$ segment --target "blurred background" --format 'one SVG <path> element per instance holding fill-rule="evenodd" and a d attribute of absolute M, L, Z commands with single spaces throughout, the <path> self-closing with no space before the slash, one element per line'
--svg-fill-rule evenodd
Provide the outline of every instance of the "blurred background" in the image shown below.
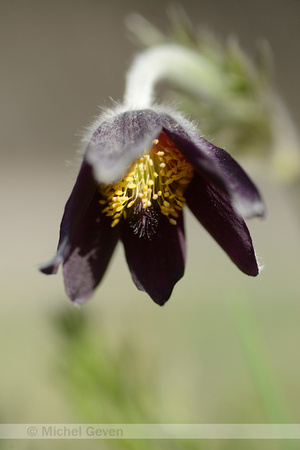
<path fill-rule="evenodd" d="M 1 60 L 0 93 L 1 208 L 0 229 L 1 249 L 0 272 L 1 311 L 0 320 L 0 422 L 7 423 L 300 423 L 299 362 L 300 319 L 299 282 L 300 223 L 298 191 L 279 184 L 265 167 L 247 157 L 239 160 L 260 188 L 268 208 L 267 219 L 248 221 L 258 256 L 265 267 L 258 279 L 249 278 L 240 272 L 186 210 L 186 229 L 188 252 L 185 277 L 178 283 L 169 302 L 161 309 L 133 285 L 120 244 L 101 285 L 91 300 L 80 308 L 74 307 L 65 295 L 61 271 L 54 277 L 46 277 L 39 273 L 38 265 L 54 256 L 63 208 L 72 188 L 77 172 L 76 157 L 82 131 L 99 111 L 100 107 L 122 99 L 125 73 L 138 49 L 130 40 L 125 25 L 125 17 L 132 12 L 141 13 L 164 33 L 168 32 L 167 8 L 171 2 L 162 0 L 117 1 L 91 0 L 16 1 L 0 0 L 0 54 Z M 198 0 L 180 2 L 194 25 L 207 27 L 222 41 L 230 35 L 237 36 L 242 47 L 251 57 L 259 40 L 266 39 L 272 48 L 277 86 L 297 125 L 300 119 L 299 86 L 299 24 L 300 0 Z M 223 441 L 185 442 L 156 442 L 157 448 L 197 448 L 214 449 L 291 448 L 292 442 Z M 84 448 L 152 448 L 155 443 L 87 441 Z M 39 441 L 11 441 L 0 445 L 9 449 L 39 449 Z M 70 441 L 43 441 L 43 448 L 69 448 Z M 82 448 L 82 442 L 73 440 L 72 448 Z"/>

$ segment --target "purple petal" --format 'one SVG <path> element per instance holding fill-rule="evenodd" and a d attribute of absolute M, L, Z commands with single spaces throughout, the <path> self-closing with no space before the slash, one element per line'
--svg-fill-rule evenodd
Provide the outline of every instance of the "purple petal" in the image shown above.
<path fill-rule="evenodd" d="M 128 169 L 131 163 L 143 154 L 146 149 L 151 148 L 153 140 L 159 136 L 162 128 L 160 124 L 158 115 L 153 110 L 140 110 L 138 111 L 128 111 L 117 115 L 113 118 L 102 123 L 94 133 L 87 149 L 86 156 L 88 160 L 92 165 L 94 169 L 95 176 L 99 182 L 106 184 L 110 184 L 122 178 Z"/>
<path fill-rule="evenodd" d="M 136 236 L 126 220 L 122 225 L 122 239 L 124 244 L 127 261 L 134 282 L 139 289 L 148 293 L 155 302 L 162 306 L 169 298 L 176 283 L 183 276 L 185 264 L 185 245 L 182 212 L 177 220 L 177 225 L 171 225 L 165 216 L 160 215 L 158 227 L 155 234 L 151 240 Z"/>
<path fill-rule="evenodd" d="M 243 219 L 236 213 L 229 200 L 219 189 L 203 180 L 200 176 L 196 175 L 190 184 L 186 192 L 187 204 L 195 216 L 218 243 L 238 267 L 245 273 L 252 276 L 256 276 L 259 272 L 252 242 L 248 229 Z"/>
<path fill-rule="evenodd" d="M 234 202 L 235 207 L 243 217 L 247 218 L 255 216 L 262 216 L 265 210 L 263 202 L 259 193 L 256 187 L 245 172 L 235 160 L 224 150 L 213 145 L 204 139 L 192 130 L 184 129 L 180 124 L 167 114 L 161 114 L 161 121 L 164 131 L 184 156 L 204 178 L 213 183 L 221 189 L 228 192 Z"/>
<path fill-rule="evenodd" d="M 41 272 L 48 274 L 56 274 L 59 266 L 68 256 L 70 249 L 70 244 L 75 233 L 89 205 L 97 187 L 97 183 L 93 176 L 93 170 L 91 165 L 85 161 L 84 161 L 82 165 L 72 192 L 66 204 L 60 228 L 60 235 L 57 252 L 53 259 L 44 265 L 40 267 Z"/>
<path fill-rule="evenodd" d="M 231 155 L 221 148 L 215 146 L 199 136 L 199 144 L 201 143 L 204 149 L 206 147 L 211 156 L 215 158 L 219 167 L 226 175 L 231 192 L 233 192 L 233 198 L 235 202 L 235 207 L 244 218 L 250 218 L 256 216 L 264 216 L 265 211 L 265 207 L 259 192 L 254 184 L 246 173 L 242 168 L 231 156 Z"/>
<path fill-rule="evenodd" d="M 71 300 L 77 303 L 82 303 L 88 299 L 93 293 L 95 288 L 101 280 L 104 274 L 119 237 L 119 227 L 111 228 L 111 218 L 107 217 L 102 211 L 103 207 L 99 203 L 99 196 L 96 192 L 72 240 L 68 257 L 63 266 L 64 279 L 66 291 Z"/>

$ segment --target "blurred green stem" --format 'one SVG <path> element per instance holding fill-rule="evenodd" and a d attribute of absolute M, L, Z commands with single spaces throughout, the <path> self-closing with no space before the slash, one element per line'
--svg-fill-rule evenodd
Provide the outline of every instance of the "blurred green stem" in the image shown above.
<path fill-rule="evenodd" d="M 271 423 L 293 423 L 292 415 L 283 396 L 274 372 L 268 360 L 267 354 L 264 348 L 263 342 L 258 330 L 253 316 L 243 296 L 236 298 L 233 295 L 228 302 L 231 315 L 242 349 L 250 370 L 254 384 L 261 398 L 263 404 Z M 298 448 L 294 441 L 289 440 L 281 441 L 282 449 L 294 449 Z"/>
<path fill-rule="evenodd" d="M 241 298 L 229 301 L 231 315 L 242 347 L 254 381 L 263 403 L 266 410 L 272 423 L 291 423 L 291 416 L 284 400 L 280 394 L 276 378 L 270 365 L 260 336 L 251 312 L 245 300 Z"/>

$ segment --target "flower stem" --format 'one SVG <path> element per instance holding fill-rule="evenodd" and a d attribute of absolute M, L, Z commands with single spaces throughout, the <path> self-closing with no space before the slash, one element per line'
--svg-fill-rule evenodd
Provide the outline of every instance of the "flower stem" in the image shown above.
<path fill-rule="evenodd" d="M 163 80 L 175 83 L 178 87 L 182 86 L 186 91 L 190 92 L 194 95 L 200 91 L 202 95 L 210 97 L 223 96 L 226 89 L 222 75 L 216 66 L 205 57 L 192 50 L 176 45 L 168 45 L 166 44 L 149 49 L 137 56 L 127 74 L 125 94 L 124 95 L 124 105 L 128 107 L 142 108 L 151 106 L 154 100 L 154 92 L 155 86 L 159 81 Z"/>
<path fill-rule="evenodd" d="M 238 297 L 233 296 L 228 303 L 229 308 L 237 334 L 244 352 L 253 381 L 260 396 L 264 407 L 271 423 L 293 423 L 293 418 L 291 412 L 287 404 L 272 366 L 268 359 L 267 353 L 264 348 L 263 342 L 249 308 L 245 299 L 241 295 Z M 285 448 L 295 448 L 287 443 Z"/>

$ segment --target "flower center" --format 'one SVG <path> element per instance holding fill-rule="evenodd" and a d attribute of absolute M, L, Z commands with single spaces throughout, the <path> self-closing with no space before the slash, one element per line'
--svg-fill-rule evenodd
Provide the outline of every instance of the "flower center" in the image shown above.
<path fill-rule="evenodd" d="M 112 227 L 118 224 L 122 216 L 133 224 L 134 232 L 140 236 L 144 234 L 142 230 L 148 235 L 147 226 L 151 222 L 155 225 L 158 221 L 158 213 L 164 214 L 172 225 L 176 225 L 179 211 L 183 208 L 185 200 L 184 192 L 193 177 L 193 166 L 189 164 L 163 131 L 158 138 L 154 140 L 151 149 L 145 152 L 142 157 L 133 163 L 125 177 L 111 185 L 99 185 L 99 192 L 103 195 L 99 203 L 108 205 L 102 211 L 112 218 Z"/>

